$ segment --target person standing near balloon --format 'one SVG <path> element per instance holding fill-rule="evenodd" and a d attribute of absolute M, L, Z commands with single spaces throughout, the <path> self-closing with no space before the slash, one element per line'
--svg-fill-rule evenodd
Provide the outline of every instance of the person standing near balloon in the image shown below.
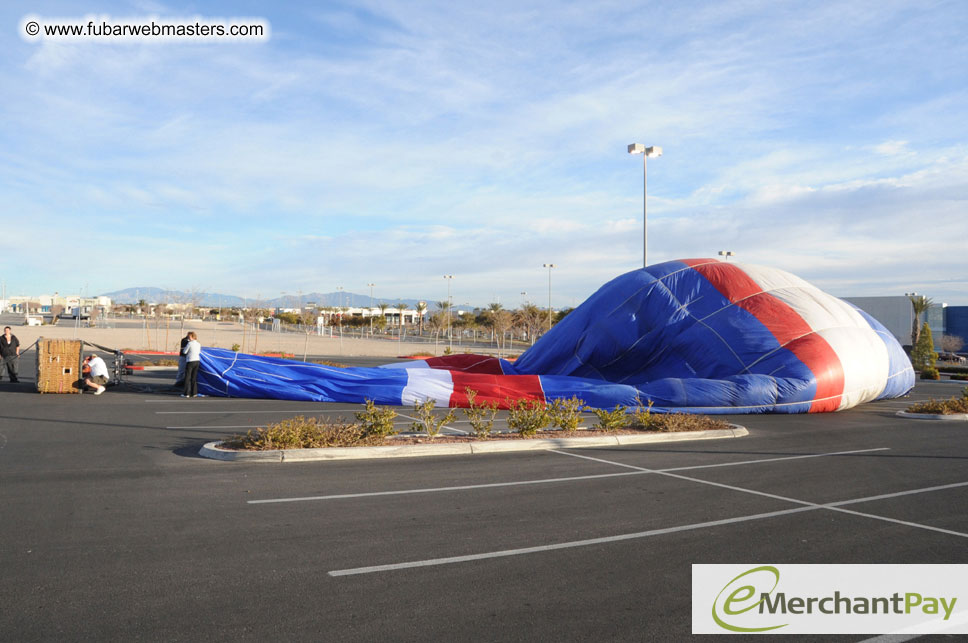
<path fill-rule="evenodd" d="M 187 336 L 188 341 L 182 351 L 185 357 L 185 367 L 184 390 L 182 397 L 194 398 L 198 396 L 197 385 L 198 370 L 200 363 L 200 358 L 201 346 L 197 339 L 196 332 L 189 332 Z"/>
<path fill-rule="evenodd" d="M 9 378 L 12 383 L 18 382 L 17 366 L 20 350 L 20 343 L 16 336 L 12 335 L 11 326 L 5 326 L 3 335 L 0 338 L 0 356 L 6 369 Z"/>

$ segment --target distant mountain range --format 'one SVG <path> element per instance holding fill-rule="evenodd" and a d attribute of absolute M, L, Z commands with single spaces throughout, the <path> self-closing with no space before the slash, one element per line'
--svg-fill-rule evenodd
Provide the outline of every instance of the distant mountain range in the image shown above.
<path fill-rule="evenodd" d="M 288 294 L 272 298 L 254 299 L 219 293 L 196 293 L 152 287 L 136 287 L 101 294 L 116 303 L 133 304 L 142 299 L 149 303 L 186 303 L 197 300 L 199 306 L 222 307 L 226 308 L 248 306 L 260 306 L 268 308 L 301 308 L 313 302 L 318 307 L 369 307 L 371 301 L 368 294 L 358 294 L 345 291 L 341 292 L 297 294 Z M 386 302 L 391 308 L 403 302 L 412 310 L 421 299 L 384 299 L 373 297 L 373 307 Z M 434 300 L 426 299 L 427 306 L 431 311 L 436 308 Z M 470 310 L 472 306 L 465 304 L 455 304 L 456 308 Z"/>

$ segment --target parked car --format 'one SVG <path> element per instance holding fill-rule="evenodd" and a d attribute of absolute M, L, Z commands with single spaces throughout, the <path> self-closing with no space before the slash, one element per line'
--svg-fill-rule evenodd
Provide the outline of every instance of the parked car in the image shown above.
<path fill-rule="evenodd" d="M 42 318 L 34 316 L 26 316 L 24 324 L 28 326 L 41 326 L 43 322 Z"/>
<path fill-rule="evenodd" d="M 960 355 L 954 353 L 946 352 L 938 352 L 939 358 L 938 356 L 939 361 L 961 364 L 968 362 L 968 359 Z"/>

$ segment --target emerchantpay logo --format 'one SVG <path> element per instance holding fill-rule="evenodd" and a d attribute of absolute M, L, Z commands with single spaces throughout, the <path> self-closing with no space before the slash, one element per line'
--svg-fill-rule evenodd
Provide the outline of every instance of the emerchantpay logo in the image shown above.
<path fill-rule="evenodd" d="M 968 633 L 968 565 L 784 565 L 780 564 L 712 565 L 692 565 L 692 632 L 699 634 L 761 633 L 774 634 L 795 634 Z"/>

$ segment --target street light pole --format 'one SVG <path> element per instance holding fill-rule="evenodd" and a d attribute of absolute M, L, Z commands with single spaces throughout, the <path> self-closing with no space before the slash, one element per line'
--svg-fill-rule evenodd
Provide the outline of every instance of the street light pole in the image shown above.
<path fill-rule="evenodd" d="M 453 275 L 444 275 L 443 278 L 447 280 L 447 288 L 448 286 L 447 295 L 448 306 L 447 313 L 447 322 L 448 336 L 450 343 L 451 350 L 452 348 L 451 316 L 452 301 L 451 294 L 451 282 L 453 278 Z"/>
<path fill-rule="evenodd" d="M 369 312 L 371 337 L 372 337 L 373 313 L 373 287 L 376 285 L 373 283 L 368 283 L 367 285 L 370 289 L 370 308 Z"/>
<path fill-rule="evenodd" d="M 551 273 L 552 269 L 558 267 L 552 263 L 546 263 L 542 266 L 548 269 L 548 330 L 550 331 L 552 327 L 552 306 Z"/>
<path fill-rule="evenodd" d="M 647 167 L 647 157 L 657 157 L 662 155 L 662 148 L 657 146 L 651 146 L 647 147 L 638 143 L 628 144 L 627 150 L 629 154 L 643 154 L 643 267 L 647 267 Z"/>

